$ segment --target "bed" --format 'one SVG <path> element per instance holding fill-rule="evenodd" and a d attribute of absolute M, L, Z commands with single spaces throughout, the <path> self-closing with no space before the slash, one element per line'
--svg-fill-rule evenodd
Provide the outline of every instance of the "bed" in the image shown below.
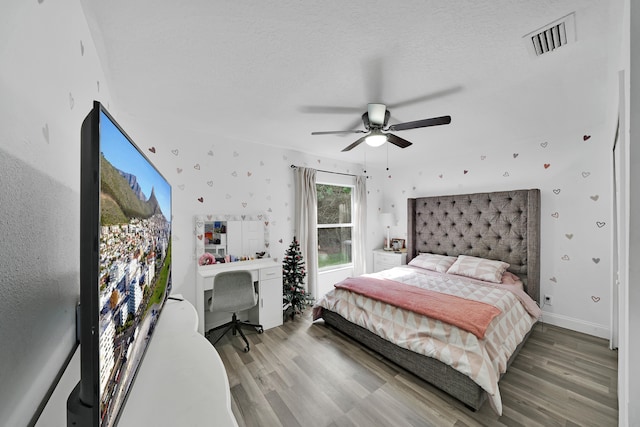
<path fill-rule="evenodd" d="M 422 257 L 431 255 L 453 257 L 457 260 L 469 257 L 500 261 L 509 264 L 507 272 L 514 274 L 521 280 L 523 290 L 530 298 L 530 303 L 539 303 L 540 261 L 540 191 L 535 189 L 414 198 L 408 200 L 407 267 L 399 267 L 371 275 L 374 279 L 383 281 L 407 274 L 422 278 L 424 271 L 415 267 Z M 536 320 L 534 315 L 524 331 L 519 330 L 517 340 L 504 356 L 504 360 L 497 369 L 494 390 L 456 364 L 412 351 L 415 345 L 395 344 L 386 336 L 366 322 L 358 320 L 349 321 L 339 313 L 338 305 L 328 303 L 340 293 L 356 298 L 348 289 L 334 289 L 314 305 L 314 319 L 324 318 L 324 323 L 342 332 L 375 351 L 412 373 L 453 396 L 473 410 L 478 410 L 489 395 L 492 406 L 497 413 L 501 414 L 501 402 L 498 388 L 498 382 L 527 339 Z M 459 282 L 460 278 L 445 274 L 438 280 Z M 482 346 L 493 332 L 489 329 L 487 337 L 477 339 L 477 345 Z M 489 324 L 488 329 L 495 323 L 504 321 L 496 318 Z"/>

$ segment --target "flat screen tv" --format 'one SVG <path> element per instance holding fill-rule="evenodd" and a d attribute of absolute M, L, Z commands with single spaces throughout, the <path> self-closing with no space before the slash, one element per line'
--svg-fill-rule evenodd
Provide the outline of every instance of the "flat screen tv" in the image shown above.
<path fill-rule="evenodd" d="M 79 323 L 81 379 L 67 400 L 67 426 L 116 426 L 171 287 L 171 185 L 99 102 L 95 101 L 92 109 L 83 122 L 81 132 L 80 285 Z"/>

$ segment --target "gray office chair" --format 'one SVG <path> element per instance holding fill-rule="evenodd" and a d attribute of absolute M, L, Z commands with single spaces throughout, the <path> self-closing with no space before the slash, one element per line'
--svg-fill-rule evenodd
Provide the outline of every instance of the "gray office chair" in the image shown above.
<path fill-rule="evenodd" d="M 263 333 L 263 328 L 261 325 L 244 322 L 237 319 L 237 312 L 251 308 L 257 305 L 258 301 L 258 294 L 255 289 L 251 273 L 248 271 L 243 270 L 237 271 L 221 272 L 214 277 L 213 290 L 212 296 L 209 300 L 209 310 L 218 312 L 225 311 L 232 313 L 232 321 L 214 328 L 206 332 L 209 334 L 214 331 L 226 328 L 224 332 L 219 336 L 213 344 L 215 345 L 227 332 L 231 330 L 234 336 L 239 332 L 246 345 L 243 352 L 247 352 L 250 350 L 248 341 L 241 328 L 246 327 L 257 329 L 258 333 Z"/>

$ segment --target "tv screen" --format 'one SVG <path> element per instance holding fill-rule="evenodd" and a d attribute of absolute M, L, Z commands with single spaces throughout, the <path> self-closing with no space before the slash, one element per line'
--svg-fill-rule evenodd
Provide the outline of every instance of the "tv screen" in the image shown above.
<path fill-rule="evenodd" d="M 98 101 L 93 108 L 84 121 L 81 130 L 80 300 L 79 336 L 80 340 L 81 380 L 69 397 L 67 423 L 71 426 L 114 426 L 118 420 L 171 287 L 171 187 L 168 182 Z"/>

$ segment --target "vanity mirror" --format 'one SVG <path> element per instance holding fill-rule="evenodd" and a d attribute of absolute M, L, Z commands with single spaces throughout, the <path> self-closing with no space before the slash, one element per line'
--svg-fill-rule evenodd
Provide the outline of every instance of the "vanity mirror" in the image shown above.
<path fill-rule="evenodd" d="M 268 249 L 269 243 L 268 226 L 269 222 L 264 214 L 255 215 L 201 215 L 195 216 L 195 255 L 197 260 L 205 253 L 211 253 L 217 261 L 230 261 L 268 257 Z"/>

